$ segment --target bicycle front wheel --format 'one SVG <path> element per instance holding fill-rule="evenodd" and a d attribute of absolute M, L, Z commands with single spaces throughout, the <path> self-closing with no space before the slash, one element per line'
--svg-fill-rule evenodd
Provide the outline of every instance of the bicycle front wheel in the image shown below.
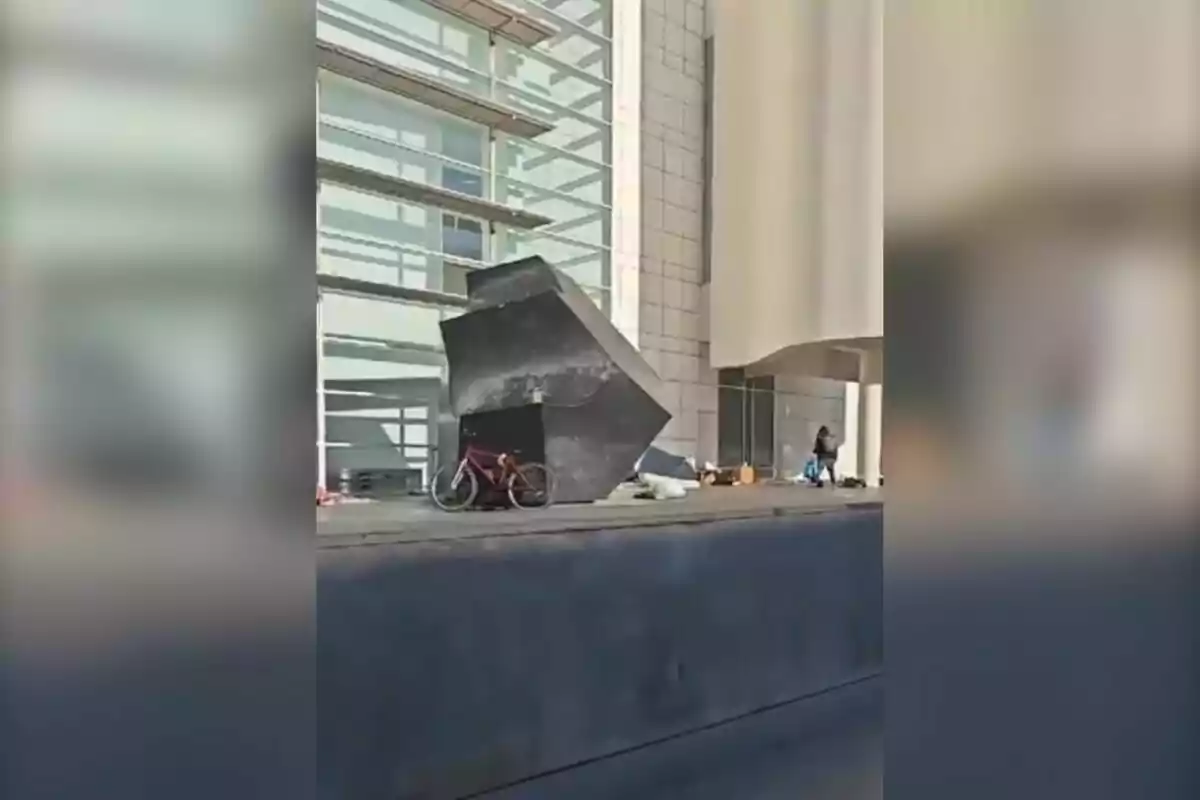
<path fill-rule="evenodd" d="M 474 502 L 479 490 L 478 478 L 473 470 L 465 462 L 439 469 L 430 482 L 429 491 L 431 499 L 438 508 L 451 512 L 464 510 Z"/>
<path fill-rule="evenodd" d="M 515 508 L 532 509 L 549 507 L 553 501 L 554 479 L 552 472 L 543 464 L 529 463 L 520 466 L 508 477 L 507 490 L 510 501 Z"/>

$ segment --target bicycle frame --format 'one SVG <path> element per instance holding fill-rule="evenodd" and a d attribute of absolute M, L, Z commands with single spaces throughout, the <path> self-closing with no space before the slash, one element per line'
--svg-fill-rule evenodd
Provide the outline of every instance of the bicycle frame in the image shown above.
<path fill-rule="evenodd" d="M 437 471 L 430 482 L 428 491 L 435 505 L 447 511 L 459 511 L 477 503 L 483 497 L 482 505 L 491 507 L 503 496 L 515 508 L 545 507 L 551 503 L 551 477 L 547 468 L 539 463 L 522 464 L 517 458 L 507 453 L 494 453 L 468 445 L 451 473 L 449 464 Z M 442 482 L 450 477 L 449 496 L 445 495 Z M 466 494 L 461 493 L 464 486 L 468 489 Z M 531 479 L 530 475 L 546 477 Z"/>
<path fill-rule="evenodd" d="M 468 446 L 459 464 L 451 484 L 451 489 L 456 490 L 463 479 L 467 469 L 471 469 L 486 482 L 490 488 L 500 488 L 508 474 L 513 471 L 513 460 L 505 453 L 493 453 L 476 448 L 472 446 Z M 491 467 L 486 462 L 493 462 L 499 475 L 493 476 Z"/>

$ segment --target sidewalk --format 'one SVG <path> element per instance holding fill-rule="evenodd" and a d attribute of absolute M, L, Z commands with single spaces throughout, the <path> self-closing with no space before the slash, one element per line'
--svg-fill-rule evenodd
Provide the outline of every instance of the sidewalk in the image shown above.
<path fill-rule="evenodd" d="M 634 500 L 632 490 L 622 489 L 609 498 L 593 504 L 555 506 L 545 510 L 503 510 L 448 513 L 438 510 L 425 498 L 400 499 L 368 504 L 355 504 L 317 509 L 318 548 L 394 543 L 410 543 L 504 536 L 604 530 L 813 514 L 883 506 L 883 489 L 820 489 L 809 486 L 748 486 L 744 487 L 708 487 L 691 492 L 686 499 L 670 501 Z"/>

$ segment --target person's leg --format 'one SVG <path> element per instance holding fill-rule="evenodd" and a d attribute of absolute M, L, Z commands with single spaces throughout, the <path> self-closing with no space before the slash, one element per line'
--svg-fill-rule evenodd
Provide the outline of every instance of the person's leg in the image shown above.
<path fill-rule="evenodd" d="M 834 460 L 829 460 L 827 466 L 831 483 L 831 487 L 837 488 L 836 463 Z"/>

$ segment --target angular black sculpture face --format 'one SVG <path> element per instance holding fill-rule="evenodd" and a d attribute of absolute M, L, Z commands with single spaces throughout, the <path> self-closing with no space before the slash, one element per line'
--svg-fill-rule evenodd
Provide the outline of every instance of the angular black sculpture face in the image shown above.
<path fill-rule="evenodd" d="M 466 314 L 440 323 L 449 367 L 449 391 L 452 410 L 462 421 L 460 449 L 470 442 L 486 450 L 513 450 L 513 435 L 489 434 L 496 426 L 470 424 L 475 415 L 530 406 L 541 407 L 541 442 L 520 443 L 526 452 L 541 453 L 556 477 L 555 502 L 586 502 L 604 498 L 630 474 L 637 460 L 672 417 L 661 401 L 661 383 L 655 372 L 577 285 L 537 256 L 474 272 L 468 276 L 468 294 L 472 308 Z M 538 426 L 528 426 L 529 436 L 537 436 Z"/>

